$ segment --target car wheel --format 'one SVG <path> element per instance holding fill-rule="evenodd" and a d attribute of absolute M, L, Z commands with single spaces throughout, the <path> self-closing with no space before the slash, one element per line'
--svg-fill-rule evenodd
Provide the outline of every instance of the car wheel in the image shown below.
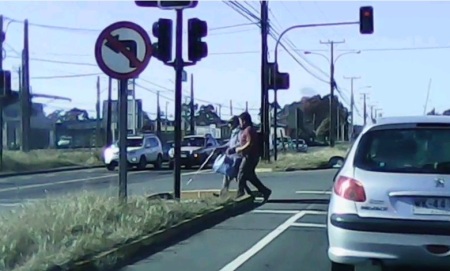
<path fill-rule="evenodd" d="M 145 157 L 146 156 L 141 156 L 141 157 L 137 166 L 137 167 L 139 170 L 143 170 L 145 169 L 147 165 L 147 161 Z"/>
<path fill-rule="evenodd" d="M 355 271 L 355 266 L 353 265 L 344 264 L 332 262 L 331 267 L 331 271 Z"/>
<path fill-rule="evenodd" d="M 162 157 L 159 153 L 156 161 L 154 164 L 154 168 L 159 170 L 160 168 L 161 170 L 162 164 Z"/>
<path fill-rule="evenodd" d="M 112 171 L 114 171 L 116 167 L 117 166 L 113 163 L 111 163 L 106 166 L 107 170 Z"/>

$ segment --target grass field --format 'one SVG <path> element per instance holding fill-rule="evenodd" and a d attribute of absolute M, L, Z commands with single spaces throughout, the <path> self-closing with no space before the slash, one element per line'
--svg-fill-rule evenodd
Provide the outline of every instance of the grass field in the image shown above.
<path fill-rule="evenodd" d="M 19 151 L 4 151 L 3 154 L 4 172 L 15 172 L 39 170 L 73 166 L 93 166 L 101 164 L 101 150 L 97 149 L 87 150 L 64 150 L 47 149 L 43 150 L 33 150 L 27 153 Z"/>
<path fill-rule="evenodd" d="M 328 163 L 330 158 L 334 156 L 340 156 L 345 157 L 349 146 L 348 144 L 337 144 L 334 148 L 326 147 L 322 147 L 316 150 L 306 153 L 291 153 L 281 154 L 278 156 L 278 160 L 270 163 L 261 163 L 260 166 L 262 168 L 271 168 L 276 171 L 278 170 L 282 171 L 290 169 L 300 169 L 321 168 L 326 167 Z"/>
<path fill-rule="evenodd" d="M 63 197 L 43 200 L 24 207 L 13 213 L 9 213 L 0 218 L 0 232 L 5 233 L 0 236 L 0 270 L 11 271 L 46 270 L 55 264 L 62 264 L 92 254 L 105 251 L 132 239 L 163 229 L 200 214 L 206 213 L 228 201 L 228 199 L 209 198 L 209 199 L 174 202 L 155 200 L 149 201 L 145 196 L 128 198 L 128 204 L 120 204 L 118 199 L 105 196 L 100 196 L 89 193 L 81 193 Z M 108 259 L 110 265 L 114 259 Z"/>

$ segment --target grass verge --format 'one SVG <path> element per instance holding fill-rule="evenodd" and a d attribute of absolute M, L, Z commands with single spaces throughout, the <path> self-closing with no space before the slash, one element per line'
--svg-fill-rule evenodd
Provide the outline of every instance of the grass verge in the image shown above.
<path fill-rule="evenodd" d="M 100 149 L 85 150 L 64 150 L 47 149 L 43 150 L 33 150 L 27 153 L 19 151 L 4 151 L 3 155 L 4 167 L 3 171 L 8 172 L 18 172 L 42 170 L 74 166 L 94 166 L 101 165 L 102 161 L 101 157 L 102 157 Z"/>
<path fill-rule="evenodd" d="M 324 147 L 314 151 L 307 153 L 292 153 L 280 154 L 276 162 L 266 163 L 261 163 L 259 168 L 266 168 L 271 169 L 275 171 L 299 170 L 304 169 L 327 168 L 328 166 L 329 159 L 334 156 L 340 156 L 345 157 L 348 150 L 349 146 L 348 144 L 340 144 L 332 148 L 328 147 Z"/>
<path fill-rule="evenodd" d="M 117 198 L 96 195 L 91 193 L 81 193 L 66 197 L 47 199 L 25 206 L 17 211 L 2 216 L 0 222 L 0 232 L 7 233 L 0 236 L 0 270 L 13 271 L 47 270 L 55 266 L 64 266 L 73 261 L 83 259 L 119 246 L 137 238 L 172 226 L 182 221 L 208 212 L 226 204 L 230 200 L 216 198 L 176 202 L 172 201 L 150 200 L 143 196 L 137 197 L 130 197 L 127 204 L 121 204 Z M 114 259 L 108 259 L 108 265 L 113 264 Z"/>

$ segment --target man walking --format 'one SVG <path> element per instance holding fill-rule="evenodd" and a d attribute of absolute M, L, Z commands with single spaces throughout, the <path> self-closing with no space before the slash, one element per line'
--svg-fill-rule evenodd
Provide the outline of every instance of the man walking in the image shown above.
<path fill-rule="evenodd" d="M 238 190 L 237 197 L 245 196 L 245 187 L 247 186 L 246 182 L 248 181 L 257 188 L 259 192 L 264 196 L 264 202 L 268 200 L 272 192 L 272 191 L 261 182 L 257 176 L 255 170 L 259 162 L 260 154 L 260 146 L 258 145 L 257 132 L 254 126 L 250 114 L 247 112 L 243 112 L 239 117 L 240 126 L 242 130 L 240 134 L 240 146 L 228 149 L 227 154 L 237 153 L 242 155 L 243 157 L 239 170 L 238 177 Z"/>

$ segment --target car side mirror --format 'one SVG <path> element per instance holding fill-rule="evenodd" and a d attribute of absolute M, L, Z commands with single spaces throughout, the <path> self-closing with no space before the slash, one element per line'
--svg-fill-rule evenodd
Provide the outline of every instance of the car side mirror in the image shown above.
<path fill-rule="evenodd" d="M 328 162 L 328 166 L 331 168 L 342 168 L 344 164 L 345 160 L 345 158 L 340 156 L 334 156 L 330 158 Z"/>

